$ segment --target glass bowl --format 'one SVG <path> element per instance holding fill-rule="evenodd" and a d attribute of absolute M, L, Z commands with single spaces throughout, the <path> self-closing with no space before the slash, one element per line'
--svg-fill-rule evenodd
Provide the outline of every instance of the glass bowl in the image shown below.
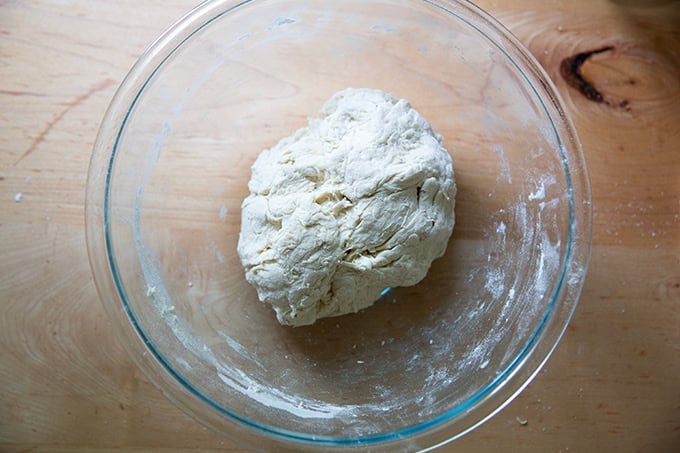
<path fill-rule="evenodd" d="M 203 424 L 243 444 L 266 450 L 360 450 L 383 451 L 426 449 L 462 436 L 501 409 L 536 375 L 565 330 L 581 290 L 589 253 L 591 224 L 589 183 L 579 140 L 551 81 L 525 48 L 494 19 L 470 3 L 453 1 L 333 0 L 325 1 L 254 0 L 205 2 L 179 20 L 146 51 L 123 82 L 106 113 L 94 148 L 87 188 L 87 234 L 90 262 L 101 298 L 130 357 L 167 397 Z M 360 313 L 322 320 L 309 327 L 283 327 L 246 281 L 236 251 L 240 225 L 240 205 L 247 193 L 250 168 L 258 153 L 304 125 L 333 93 L 348 87 L 377 88 L 406 99 L 441 133 L 454 161 L 457 184 L 456 225 L 445 256 L 434 262 L 425 280 L 416 286 L 387 290 L 376 304 Z"/>

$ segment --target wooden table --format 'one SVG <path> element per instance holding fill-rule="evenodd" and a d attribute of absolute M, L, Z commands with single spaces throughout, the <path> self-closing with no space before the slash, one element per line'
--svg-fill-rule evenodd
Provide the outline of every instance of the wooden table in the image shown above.
<path fill-rule="evenodd" d="M 481 2 L 524 42 L 550 74 L 564 98 L 579 131 L 589 165 L 593 188 L 594 228 L 592 260 L 581 301 L 569 329 L 546 367 L 524 393 L 490 422 L 441 451 L 558 451 L 676 452 L 680 450 L 680 1 L 580 0 L 569 2 L 534 0 L 491 0 Z M 175 408 L 135 369 L 115 339 L 95 290 L 86 255 L 83 208 L 88 161 L 99 123 L 115 89 L 144 47 L 177 17 L 193 6 L 197 0 L 87 1 L 0 1 L 0 382 L 0 451 L 87 451 L 91 450 L 240 451 Z M 610 49 L 588 56 L 569 86 L 559 68 L 565 58 L 603 48 Z"/>

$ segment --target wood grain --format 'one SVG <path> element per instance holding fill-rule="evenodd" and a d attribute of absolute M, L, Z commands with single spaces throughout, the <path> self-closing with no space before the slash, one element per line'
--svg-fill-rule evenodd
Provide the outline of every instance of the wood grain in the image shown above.
<path fill-rule="evenodd" d="M 479 4 L 495 15 L 530 49 L 553 79 L 574 120 L 583 143 L 593 186 L 594 228 L 592 261 L 581 301 L 567 333 L 547 365 L 526 391 L 490 422 L 441 451 L 494 451 L 512 446 L 512 451 L 565 451 L 671 452 L 680 450 L 680 152 L 680 3 L 676 1 L 592 0 L 587 1 L 489 0 Z M 91 279 L 84 242 L 83 211 L 85 182 L 89 157 L 100 119 L 119 82 L 148 43 L 176 18 L 197 3 L 192 0 L 95 2 L 34 0 L 30 2 L 0 1 L 0 236 L 0 378 L 3 383 L 0 416 L 0 451 L 242 451 L 181 413 L 136 371 L 114 338 Z M 564 58 L 609 46 L 613 49 L 591 56 L 581 67 L 582 74 L 608 102 L 594 102 L 569 85 L 559 72 Z"/>

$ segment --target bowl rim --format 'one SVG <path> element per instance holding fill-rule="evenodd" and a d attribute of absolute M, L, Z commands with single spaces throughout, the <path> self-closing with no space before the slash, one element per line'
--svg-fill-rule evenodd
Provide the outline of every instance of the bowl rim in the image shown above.
<path fill-rule="evenodd" d="M 557 346 L 575 310 L 584 281 L 590 255 L 592 228 L 591 189 L 581 143 L 553 82 L 531 53 L 498 21 L 468 0 L 421 0 L 426 3 L 464 22 L 485 38 L 515 66 L 550 120 L 563 162 L 569 202 L 569 229 L 563 265 L 550 303 L 538 327 L 517 357 L 489 383 L 462 404 L 438 416 L 393 432 L 350 438 L 323 436 L 289 431 L 257 422 L 219 405 L 191 385 L 153 345 L 129 304 L 113 253 L 110 234 L 110 183 L 119 142 L 131 113 L 145 88 L 174 52 L 198 32 L 226 14 L 257 0 L 207 0 L 185 14 L 151 44 L 130 71 L 115 94 L 101 124 L 90 163 L 86 197 L 86 235 L 89 261 L 100 298 L 114 325 L 116 334 L 135 364 L 164 395 L 199 422 L 227 436 L 246 426 L 238 437 L 250 444 L 261 445 L 263 433 L 276 447 L 289 446 L 292 441 L 297 448 L 332 447 L 368 448 L 388 451 L 405 438 L 416 448 L 435 448 L 462 436 L 483 423 L 504 408 L 533 380 Z M 217 413 L 206 416 L 203 411 L 206 405 Z M 454 424 L 458 427 L 453 435 L 448 431 Z M 565 129 L 561 136 L 556 121 Z M 501 44 L 509 45 L 513 56 Z M 111 300 L 111 294 L 117 294 L 117 300 Z M 535 87 L 532 78 L 541 83 Z"/>

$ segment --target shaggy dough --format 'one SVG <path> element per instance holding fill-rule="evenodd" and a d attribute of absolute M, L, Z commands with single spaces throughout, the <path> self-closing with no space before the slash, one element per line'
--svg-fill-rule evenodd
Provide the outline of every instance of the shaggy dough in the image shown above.
<path fill-rule="evenodd" d="M 243 202 L 238 252 L 249 283 L 255 287 L 261 301 L 271 304 L 281 324 L 297 326 L 310 324 L 320 318 L 352 313 L 372 305 L 385 288 L 414 285 L 424 278 L 433 260 L 443 255 L 454 224 L 454 198 L 456 191 L 451 158 L 426 120 L 406 102 L 379 90 L 350 88 L 334 94 L 322 107 L 319 118 L 309 120 L 309 124 L 260 154 L 253 166 L 249 186 L 250 194 Z"/>

